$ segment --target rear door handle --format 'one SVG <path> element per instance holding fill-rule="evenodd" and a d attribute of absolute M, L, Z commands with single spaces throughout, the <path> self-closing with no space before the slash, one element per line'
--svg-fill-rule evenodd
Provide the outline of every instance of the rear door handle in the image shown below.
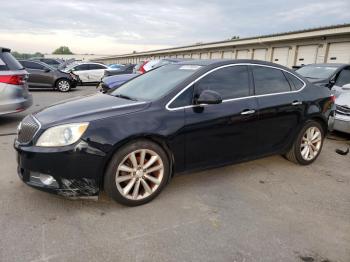
<path fill-rule="evenodd" d="M 245 110 L 241 112 L 241 115 L 245 115 L 254 114 L 255 112 L 255 110 Z"/>
<path fill-rule="evenodd" d="M 293 106 L 300 105 L 303 103 L 300 101 L 293 101 L 292 104 Z"/>

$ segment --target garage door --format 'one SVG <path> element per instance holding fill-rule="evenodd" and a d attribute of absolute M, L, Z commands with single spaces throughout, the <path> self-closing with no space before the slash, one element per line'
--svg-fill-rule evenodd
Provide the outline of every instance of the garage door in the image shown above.
<path fill-rule="evenodd" d="M 222 55 L 222 53 L 220 52 L 212 52 L 211 55 L 211 59 L 221 59 Z"/>
<path fill-rule="evenodd" d="M 331 43 L 329 47 L 329 50 L 327 60 L 328 63 L 350 63 L 350 42 L 345 42 L 341 43 Z"/>
<path fill-rule="evenodd" d="M 316 63 L 317 55 L 318 45 L 309 45 L 305 46 L 300 46 L 298 47 L 296 65 L 299 66 L 303 65 L 312 64 Z"/>
<path fill-rule="evenodd" d="M 192 58 L 195 59 L 200 59 L 200 54 L 196 53 L 194 53 L 193 55 L 192 53 Z"/>
<path fill-rule="evenodd" d="M 272 62 L 286 66 L 288 65 L 289 51 L 289 47 L 280 47 L 278 48 L 274 48 L 273 53 L 273 57 Z"/>
<path fill-rule="evenodd" d="M 238 50 L 237 53 L 237 59 L 249 59 L 249 50 Z"/>
<path fill-rule="evenodd" d="M 267 59 L 267 49 L 255 49 L 254 52 L 253 56 L 255 60 L 259 60 L 266 61 Z"/>
<path fill-rule="evenodd" d="M 208 53 L 201 53 L 200 59 L 208 59 Z"/>
<path fill-rule="evenodd" d="M 223 56 L 224 59 L 232 59 L 233 57 L 233 51 L 224 51 Z"/>

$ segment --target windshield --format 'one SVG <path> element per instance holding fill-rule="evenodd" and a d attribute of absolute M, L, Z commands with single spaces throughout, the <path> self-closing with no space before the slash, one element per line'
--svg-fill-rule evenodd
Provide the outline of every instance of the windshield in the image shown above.
<path fill-rule="evenodd" d="M 163 96 L 169 92 L 178 84 L 197 71 L 201 67 L 196 65 L 172 65 L 167 65 L 148 72 L 126 83 L 109 94 L 113 96 L 118 96 L 135 100 L 140 101 L 152 101 L 157 99 Z"/>
<path fill-rule="evenodd" d="M 328 78 L 337 70 L 337 67 L 333 66 L 305 66 L 297 70 L 296 71 L 296 72 L 303 76 L 307 78 L 319 79 L 323 79 Z"/>

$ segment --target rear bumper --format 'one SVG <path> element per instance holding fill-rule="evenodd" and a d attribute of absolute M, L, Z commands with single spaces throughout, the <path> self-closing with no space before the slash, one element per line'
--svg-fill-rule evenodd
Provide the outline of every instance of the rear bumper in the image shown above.
<path fill-rule="evenodd" d="M 6 92 L 1 93 L 0 96 L 0 115 L 9 114 L 23 111 L 32 106 L 33 102 L 33 98 L 31 94 L 21 86 L 17 86 L 19 87 L 7 87 L 5 91 Z"/>

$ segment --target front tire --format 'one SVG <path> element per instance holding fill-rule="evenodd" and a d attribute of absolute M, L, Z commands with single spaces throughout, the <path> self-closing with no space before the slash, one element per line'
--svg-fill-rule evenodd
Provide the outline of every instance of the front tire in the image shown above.
<path fill-rule="evenodd" d="M 151 201 L 158 195 L 168 182 L 170 175 L 170 169 L 168 157 L 162 148 L 158 145 L 150 141 L 144 140 L 138 140 L 124 146 L 117 151 L 110 162 L 105 175 L 104 182 L 104 189 L 109 196 L 122 205 L 133 206 L 141 205 Z"/>
<path fill-rule="evenodd" d="M 291 148 L 285 156 L 288 160 L 301 165 L 308 165 L 314 162 L 320 154 L 323 146 L 324 136 L 324 130 L 322 126 L 319 122 L 315 121 L 308 121 L 301 130 L 293 144 Z"/>
<path fill-rule="evenodd" d="M 56 89 L 60 91 L 61 92 L 69 92 L 71 89 L 71 82 L 67 79 L 59 79 L 56 83 Z"/>

